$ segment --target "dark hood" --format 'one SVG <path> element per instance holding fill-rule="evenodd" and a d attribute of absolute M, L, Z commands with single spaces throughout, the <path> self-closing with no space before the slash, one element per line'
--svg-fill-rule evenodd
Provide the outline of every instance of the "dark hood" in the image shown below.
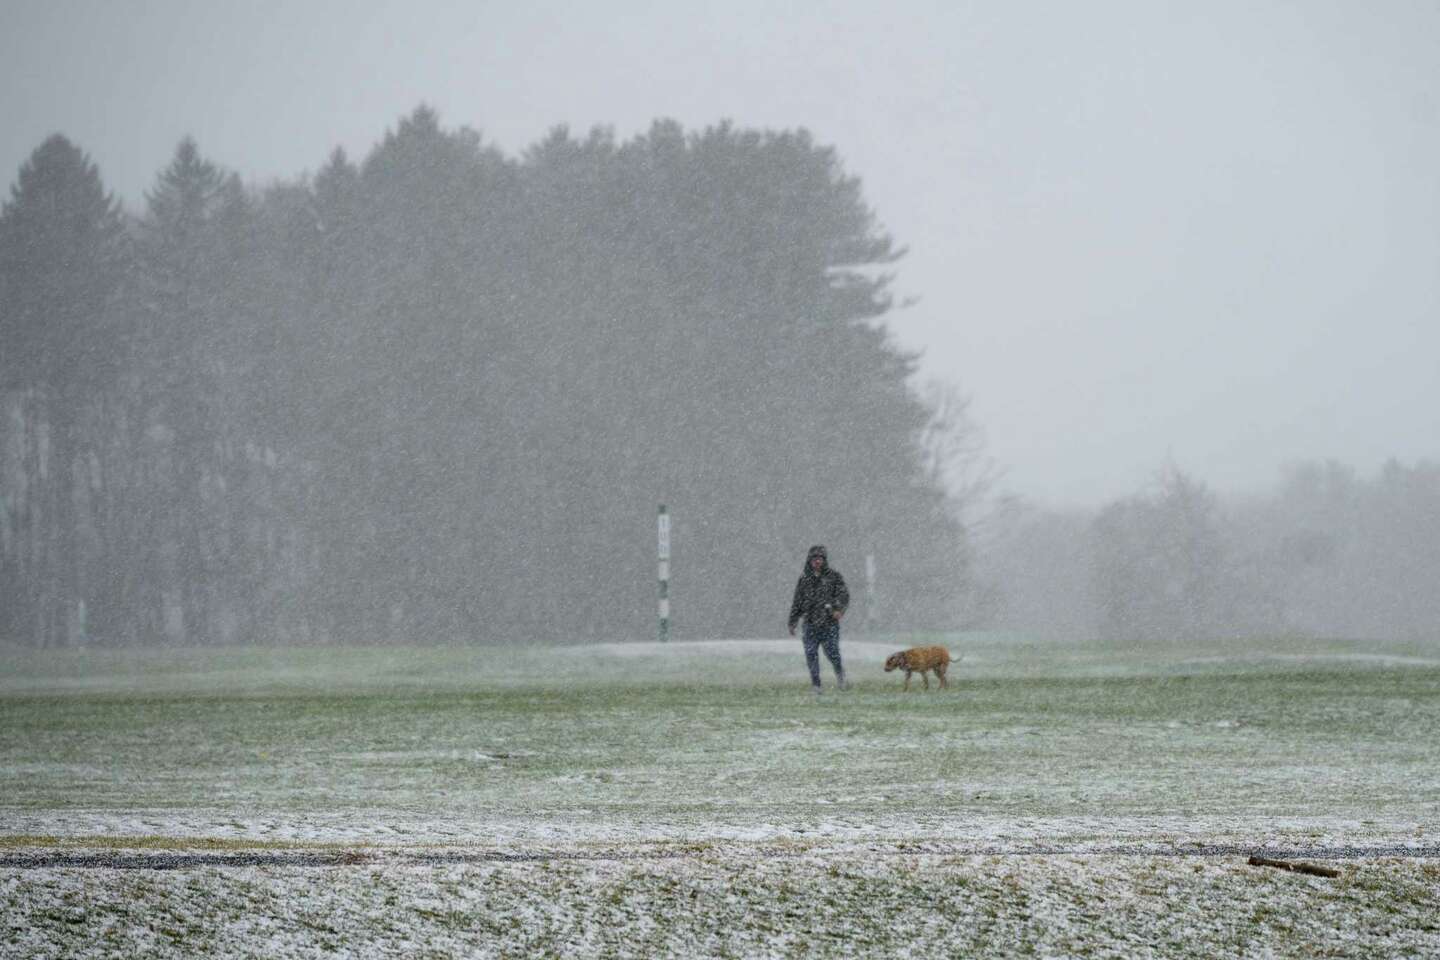
<path fill-rule="evenodd" d="M 808 551 L 804 564 L 804 573 L 811 573 L 810 563 L 811 559 L 818 555 L 822 560 L 821 574 L 828 570 L 828 557 L 826 549 L 823 545 L 812 546 Z"/>

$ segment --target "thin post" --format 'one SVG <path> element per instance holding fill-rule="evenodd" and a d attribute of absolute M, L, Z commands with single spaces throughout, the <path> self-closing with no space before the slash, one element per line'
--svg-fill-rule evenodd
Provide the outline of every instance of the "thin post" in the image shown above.
<path fill-rule="evenodd" d="M 670 519 L 665 504 L 660 504 L 658 515 L 658 579 L 659 589 L 658 612 L 658 640 L 663 643 L 668 641 L 670 612 L 669 606 Z"/>
<path fill-rule="evenodd" d="M 865 615 L 865 628 L 867 633 L 873 633 L 876 614 L 876 594 L 875 590 L 876 568 L 874 553 L 867 553 L 865 557 L 866 592 Z"/>

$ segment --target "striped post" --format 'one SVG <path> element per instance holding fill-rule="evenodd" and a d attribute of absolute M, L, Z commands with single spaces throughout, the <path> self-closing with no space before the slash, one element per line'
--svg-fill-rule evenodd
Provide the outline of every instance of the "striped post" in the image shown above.
<path fill-rule="evenodd" d="M 669 633 L 669 589 L 670 531 L 670 519 L 665 505 L 660 504 L 658 515 L 658 577 L 659 589 L 658 612 L 658 637 L 660 642 L 667 642 Z"/>

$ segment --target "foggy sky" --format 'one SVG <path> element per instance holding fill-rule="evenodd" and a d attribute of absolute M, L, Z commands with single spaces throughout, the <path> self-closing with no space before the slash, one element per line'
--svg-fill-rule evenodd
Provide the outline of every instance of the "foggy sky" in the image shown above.
<path fill-rule="evenodd" d="M 468 125 L 513 156 L 561 122 L 579 134 L 603 124 L 625 139 L 665 116 L 696 129 L 728 117 L 744 127 L 804 127 L 835 147 L 885 225 L 911 252 L 898 266 L 898 292 L 920 300 L 889 320 L 902 344 L 924 351 L 923 374 L 955 381 L 969 394 L 1009 490 L 1055 504 L 1091 504 L 1136 490 L 1167 457 L 1225 492 L 1267 488 L 1287 461 L 1334 456 L 1369 472 L 1387 457 L 1440 459 L 1440 7 L 1432 2 L 1060 3 L 816 3 L 782 14 L 767 0 L 733 0 L 720 10 L 679 3 L 251 2 L 5 0 L 0 38 L 0 165 L 6 184 L 45 135 L 60 131 L 82 146 L 132 212 L 183 135 L 256 186 L 317 169 L 337 144 L 358 159 L 402 116 L 424 101 L 450 126 Z"/>

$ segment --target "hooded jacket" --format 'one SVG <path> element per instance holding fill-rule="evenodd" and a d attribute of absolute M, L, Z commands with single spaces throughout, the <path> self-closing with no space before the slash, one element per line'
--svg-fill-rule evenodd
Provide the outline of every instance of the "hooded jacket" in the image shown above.
<path fill-rule="evenodd" d="M 829 567 L 826 553 L 823 547 L 817 546 L 808 551 L 804 569 L 797 583 L 789 615 L 789 627 L 792 631 L 802 618 L 811 626 L 822 626 L 835 623 L 834 614 L 845 610 L 849 602 L 849 594 L 843 576 L 837 571 Z M 818 573 L 810 569 L 810 558 L 819 555 L 823 565 Z"/>

